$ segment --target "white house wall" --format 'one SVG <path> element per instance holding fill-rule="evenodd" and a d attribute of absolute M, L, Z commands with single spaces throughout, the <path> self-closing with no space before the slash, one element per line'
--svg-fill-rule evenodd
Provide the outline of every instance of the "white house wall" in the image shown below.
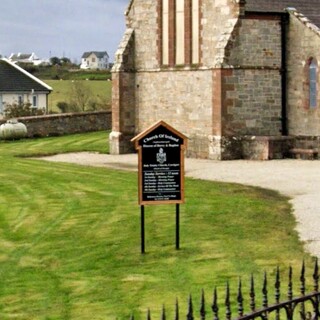
<path fill-rule="evenodd" d="M 3 109 L 5 109 L 7 104 L 8 105 L 17 104 L 19 101 L 19 96 L 23 96 L 23 101 L 24 103 L 28 103 L 28 102 L 32 104 L 33 96 L 37 96 L 37 100 L 38 104 L 37 108 L 40 109 L 46 109 L 47 105 L 47 94 L 45 93 L 37 93 L 33 94 L 27 93 L 22 94 L 16 93 L 2 93 L 2 99 Z"/>
<path fill-rule="evenodd" d="M 86 58 L 82 58 L 81 68 L 84 69 L 107 69 L 108 67 L 108 60 L 107 56 L 103 56 L 105 57 L 101 59 L 97 57 L 94 53 L 92 53 Z M 95 61 L 92 60 L 94 59 Z"/>

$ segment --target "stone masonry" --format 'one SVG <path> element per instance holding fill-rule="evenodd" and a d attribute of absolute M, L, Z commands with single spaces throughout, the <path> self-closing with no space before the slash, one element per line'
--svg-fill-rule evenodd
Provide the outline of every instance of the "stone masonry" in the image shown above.
<path fill-rule="evenodd" d="M 178 27 L 175 20 L 175 4 L 183 0 L 131 0 L 126 15 L 127 30 L 117 52 L 113 72 L 113 81 L 112 132 L 110 136 L 110 149 L 113 154 L 129 152 L 133 150 L 130 139 L 159 120 L 165 121 L 189 138 L 187 156 L 214 159 L 231 159 L 242 158 L 249 154 L 249 158 L 264 159 L 284 156 L 292 139 L 283 139 L 288 130 L 290 135 L 315 137 L 320 135 L 320 117 L 319 108 L 314 109 L 306 108 L 308 97 L 306 65 L 310 58 L 315 58 L 320 50 L 320 31 L 305 18 L 293 10 L 286 12 L 267 12 L 261 13 L 246 11 L 246 4 L 245 0 L 184 0 L 185 10 L 185 64 L 175 64 L 175 38 Z M 199 5 L 199 63 L 191 64 L 190 34 L 192 5 L 197 1 Z M 169 4 L 168 33 L 163 31 L 162 9 L 164 4 Z M 168 65 L 163 65 L 162 54 L 163 36 L 168 34 Z M 253 155 L 249 149 L 256 146 L 258 155 Z M 280 148 L 286 151 L 281 155 Z"/>
<path fill-rule="evenodd" d="M 319 94 L 318 97 L 318 107 L 313 109 L 309 108 L 308 103 L 308 72 L 305 71 L 307 62 L 311 57 L 317 58 L 319 64 L 320 40 L 320 30 L 310 23 L 307 18 L 293 10 L 290 13 L 289 38 L 293 40 L 289 43 L 288 56 L 288 107 L 289 131 L 291 135 L 308 137 L 320 136 L 320 111 Z"/>
<path fill-rule="evenodd" d="M 214 112 L 212 107 L 215 87 L 213 73 L 213 68 L 222 67 L 224 51 L 239 16 L 240 8 L 238 1 L 230 0 L 199 0 L 204 10 L 202 10 L 200 27 L 201 33 L 201 64 L 194 66 L 188 65 L 162 68 L 160 60 L 159 47 L 159 1 L 149 0 L 136 0 L 131 2 L 127 16 L 127 24 L 128 30 L 134 30 L 134 45 L 130 45 L 125 36 L 116 55 L 116 60 L 113 72 L 113 81 L 117 83 L 113 103 L 113 131 L 110 136 L 111 152 L 116 152 L 128 151 L 126 136 L 135 135 L 159 120 L 164 120 L 190 138 L 188 155 L 196 157 L 206 158 L 210 157 L 211 149 L 214 153 L 213 157 L 220 158 L 220 150 L 216 155 L 214 146 L 210 146 L 215 136 L 221 136 L 221 131 L 215 132 L 212 127 Z M 134 58 L 134 70 L 131 85 L 120 83 L 119 79 L 126 77 L 125 74 L 129 68 L 122 56 L 125 51 L 129 52 Z M 218 27 L 227 29 L 222 36 Z M 129 128 L 130 123 L 135 126 Z M 214 31 L 210 26 L 215 26 Z M 212 55 L 217 58 L 212 60 Z M 136 119 L 133 123 L 132 116 Z M 122 116 L 118 116 L 121 112 Z"/>
<path fill-rule="evenodd" d="M 94 112 L 72 113 L 24 117 L 20 117 L 16 119 L 27 126 L 27 137 L 36 137 L 59 136 L 69 134 L 81 133 L 97 131 L 106 131 L 111 129 L 111 111 L 98 111 Z M 6 120 L 0 120 L 0 124 L 6 123 Z"/>

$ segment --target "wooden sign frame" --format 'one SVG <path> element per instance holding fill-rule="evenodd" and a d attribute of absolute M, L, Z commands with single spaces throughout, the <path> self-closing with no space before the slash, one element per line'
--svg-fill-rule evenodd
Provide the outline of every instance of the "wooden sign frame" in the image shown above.
<path fill-rule="evenodd" d="M 139 202 L 140 205 L 179 204 L 184 203 L 184 172 L 185 166 L 184 159 L 184 155 L 187 144 L 187 137 L 162 120 L 156 123 L 132 139 L 131 141 L 135 143 L 135 147 L 138 152 L 138 170 Z"/>

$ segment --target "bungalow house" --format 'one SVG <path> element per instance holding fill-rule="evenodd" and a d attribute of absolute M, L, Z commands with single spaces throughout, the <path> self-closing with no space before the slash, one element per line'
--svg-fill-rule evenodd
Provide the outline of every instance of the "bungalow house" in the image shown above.
<path fill-rule="evenodd" d="M 30 53 L 25 54 L 21 53 L 16 54 L 13 53 L 9 56 L 9 60 L 13 62 L 24 63 L 29 63 L 37 66 L 38 65 L 49 65 L 49 61 L 47 60 L 43 60 L 39 58 L 34 53 L 28 54 Z"/>
<path fill-rule="evenodd" d="M 20 67 L 8 60 L 3 58 L 4 59 L 0 59 L 0 113 L 2 115 L 7 105 L 17 104 L 30 103 L 33 108 L 35 108 L 47 110 L 48 104 L 48 96 L 52 89 L 52 88 Z"/>
<path fill-rule="evenodd" d="M 97 51 L 93 51 L 89 52 L 86 52 L 82 55 L 80 68 L 83 69 L 97 69 L 101 70 L 110 68 L 109 67 L 109 56 L 107 52 L 105 51 L 101 52 Z"/>
<path fill-rule="evenodd" d="M 132 150 L 130 139 L 159 120 L 166 121 L 189 138 L 187 156 L 214 159 L 269 159 L 286 157 L 289 151 L 298 148 L 312 152 L 320 147 L 320 75 L 319 70 L 320 48 L 320 0 L 131 0 L 125 13 L 127 28 L 117 52 L 113 69 L 112 132 L 110 136 L 111 153 L 124 153 Z"/>

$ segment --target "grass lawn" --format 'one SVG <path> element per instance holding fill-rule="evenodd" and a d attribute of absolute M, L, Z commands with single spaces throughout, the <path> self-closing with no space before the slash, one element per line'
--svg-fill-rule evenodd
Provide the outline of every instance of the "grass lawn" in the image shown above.
<path fill-rule="evenodd" d="M 145 319 L 146 310 L 150 307 L 155 320 L 160 318 L 162 304 L 166 305 L 169 315 L 173 313 L 176 296 L 180 300 L 181 316 L 185 318 L 188 294 L 192 293 L 197 309 L 201 289 L 206 290 L 209 310 L 212 291 L 215 285 L 223 302 L 226 281 L 230 282 L 233 302 L 235 300 L 238 278 L 242 277 L 244 292 L 248 292 L 250 273 L 256 276 L 257 290 L 260 290 L 264 271 L 270 276 L 270 304 L 273 300 L 272 292 L 275 268 L 279 264 L 284 281 L 282 289 L 286 293 L 287 268 L 292 265 L 297 279 L 303 258 L 311 269 L 311 257 L 306 255 L 295 231 L 295 221 L 286 198 L 273 191 L 238 185 L 186 179 L 186 203 L 181 206 L 181 251 L 174 250 L 175 231 L 174 206 L 146 206 L 146 255 L 140 255 L 140 210 L 137 204 L 137 173 L 28 159 L 24 156 L 86 150 L 108 152 L 106 132 L 95 133 L 12 142 L 0 142 L 0 267 L 0 319 L 72 319 L 83 320 L 106 319 L 128 319 L 131 313 L 135 313 L 135 319 Z M 299 284 L 295 283 L 295 294 L 299 292 Z"/>
<path fill-rule="evenodd" d="M 68 102 L 71 90 L 72 80 L 44 80 L 44 82 L 53 88 L 53 91 L 49 94 L 48 99 L 48 107 L 49 111 L 58 112 L 60 111 L 56 106 L 58 102 Z M 90 89 L 93 95 L 93 98 L 97 98 L 97 100 L 101 101 L 105 101 L 111 103 L 111 89 L 112 85 L 111 81 L 99 81 L 93 80 L 91 81 L 85 81 L 85 83 Z"/>

